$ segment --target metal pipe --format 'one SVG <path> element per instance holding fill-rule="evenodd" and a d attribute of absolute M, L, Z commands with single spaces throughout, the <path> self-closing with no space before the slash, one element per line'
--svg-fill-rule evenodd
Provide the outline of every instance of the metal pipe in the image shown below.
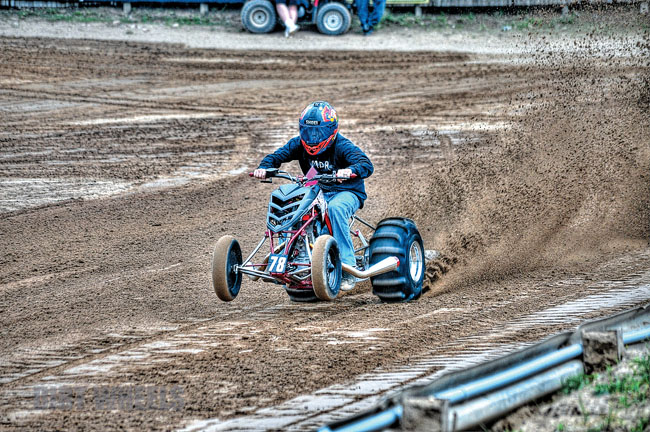
<path fill-rule="evenodd" d="M 246 275 L 267 280 L 275 280 L 274 278 L 267 273 L 261 272 L 257 270 L 255 270 L 249 267 L 245 268 L 241 267 L 238 267 L 237 270 L 239 272 Z"/>
<path fill-rule="evenodd" d="M 650 338 L 650 327 L 633 330 L 623 333 L 622 338 L 624 344 L 632 344 Z"/>
<path fill-rule="evenodd" d="M 267 237 L 265 236 L 259 243 L 253 251 L 246 259 L 242 264 L 242 266 L 246 266 L 248 263 L 252 258 L 259 250 L 265 242 Z"/>
<path fill-rule="evenodd" d="M 366 226 L 374 231 L 376 231 L 376 227 L 372 225 L 360 217 L 356 215 L 354 215 L 353 218 L 357 220 Z"/>
<path fill-rule="evenodd" d="M 531 376 L 539 372 L 567 361 L 581 355 L 583 351 L 582 344 L 574 344 L 559 350 L 528 361 L 524 363 L 507 369 L 493 375 L 489 376 L 434 394 L 435 398 L 448 400 L 452 403 L 456 403 L 504 386 Z"/>
<path fill-rule="evenodd" d="M 515 384 L 471 401 L 450 408 L 447 420 L 448 430 L 453 431 L 468 428 L 510 411 L 516 407 L 557 390 L 563 385 L 562 381 L 583 371 L 581 360 L 570 360 L 582 355 L 582 345 L 578 343 L 528 361 L 522 364 L 487 377 L 436 393 L 432 396 L 439 399 L 448 399 L 451 403 L 466 400 L 471 397 L 520 381 Z M 390 421 L 390 413 L 399 412 L 399 416 L 393 417 L 393 422 L 402 418 L 403 408 L 401 404 L 333 430 L 325 425 L 318 432 L 360 432 L 380 430 L 393 424 L 384 425 L 383 420 Z M 622 337 L 624 343 L 631 344 L 650 338 L 650 327 L 626 331 Z M 531 378 L 534 373 L 543 372 Z M 554 366 L 553 370 L 545 370 Z"/>
<path fill-rule="evenodd" d="M 516 384 L 493 393 L 453 407 L 448 410 L 443 426 L 443 431 L 450 432 L 464 430 L 486 422 L 502 415 L 519 406 L 523 405 L 543 396 L 557 391 L 562 388 L 567 379 L 583 372 L 583 366 L 581 360 L 574 360 L 560 366 Z"/>
<path fill-rule="evenodd" d="M 342 265 L 342 270 L 360 279 L 364 279 L 395 270 L 399 267 L 400 263 L 399 259 L 396 257 L 388 257 L 364 271 L 358 269 L 354 267 L 344 263 Z"/>
<path fill-rule="evenodd" d="M 367 432 L 378 431 L 390 427 L 400 420 L 403 414 L 403 408 L 401 405 L 397 405 L 368 417 L 363 418 L 354 422 L 336 429 L 332 429 L 326 425 L 318 430 L 318 432 Z"/>

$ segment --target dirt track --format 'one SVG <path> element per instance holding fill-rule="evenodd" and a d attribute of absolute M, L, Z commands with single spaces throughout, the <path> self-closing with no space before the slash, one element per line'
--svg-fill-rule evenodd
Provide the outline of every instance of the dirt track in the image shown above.
<path fill-rule="evenodd" d="M 408 365 L 411 358 L 440 347 L 439 355 L 460 350 L 447 348 L 452 341 L 479 335 L 494 343 L 532 341 L 576 324 L 555 322 L 513 331 L 504 342 L 496 331 L 507 323 L 558 304 L 610 289 L 605 280 L 648 285 L 650 135 L 646 65 L 637 58 L 603 59 L 590 56 L 547 58 L 544 50 L 505 63 L 498 57 L 436 52 L 295 52 L 218 51 L 160 44 L 6 37 L 0 40 L 0 106 L 2 113 L 0 178 L 3 188 L 0 221 L 0 310 L 2 325 L 0 374 L 3 428 L 176 428 L 193 419 L 237 417 L 381 368 Z M 293 305 L 279 287 L 246 281 L 239 299 L 229 304 L 219 303 L 209 286 L 209 259 L 215 240 L 225 233 L 235 234 L 248 251 L 260 237 L 269 187 L 250 180 L 246 174 L 262 156 L 292 137 L 299 108 L 314 99 L 328 99 L 340 112 L 343 133 L 367 151 L 377 169 L 367 185 L 371 198 L 363 214 L 371 220 L 395 213 L 415 218 L 428 248 L 441 249 L 445 257 L 430 268 L 429 292 L 416 303 L 381 305 L 365 284 L 331 304 Z M 178 411 L 33 410 L 33 388 L 47 384 L 96 386 L 145 385 L 183 386 L 184 408 Z M 615 304 L 584 317 L 605 315 L 624 306 Z"/>

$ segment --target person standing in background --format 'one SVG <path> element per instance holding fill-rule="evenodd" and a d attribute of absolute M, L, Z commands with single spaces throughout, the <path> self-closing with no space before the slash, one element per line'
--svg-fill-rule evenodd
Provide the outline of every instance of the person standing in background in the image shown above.
<path fill-rule="evenodd" d="M 289 37 L 294 33 L 299 30 L 299 26 L 297 24 L 297 0 L 276 0 L 276 9 L 279 15 L 285 26 L 285 37 Z"/>
<path fill-rule="evenodd" d="M 356 0 L 357 14 L 361 23 L 364 36 L 368 36 L 373 33 L 374 28 L 380 21 L 384 13 L 386 0 L 373 0 L 373 7 L 372 12 L 369 12 L 369 0 Z"/>

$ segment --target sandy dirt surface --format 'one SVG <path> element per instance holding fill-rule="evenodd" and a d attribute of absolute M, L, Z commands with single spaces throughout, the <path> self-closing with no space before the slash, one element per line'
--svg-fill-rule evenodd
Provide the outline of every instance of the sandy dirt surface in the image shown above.
<path fill-rule="evenodd" d="M 510 57 L 484 52 L 481 40 L 460 51 L 455 44 L 423 47 L 398 32 L 387 34 L 402 50 L 381 53 L 350 34 L 348 51 L 264 51 L 271 42 L 243 34 L 247 50 L 228 50 L 217 40 L 210 49 L 178 40 L 118 40 L 105 25 L 68 36 L 68 24 L 49 24 L 27 31 L 21 28 L 0 27 L 0 108 L 4 125 L 0 132 L 0 244 L 0 321 L 0 424 L 7 429 L 173 429 L 201 419 L 233 419 L 381 368 L 404 366 L 423 352 L 463 352 L 455 341 L 476 337 L 493 344 L 533 341 L 576 324 L 569 319 L 513 329 L 503 336 L 503 326 L 539 311 L 623 286 L 640 287 L 648 285 L 650 217 L 649 193 L 650 143 L 647 49 L 635 35 L 577 35 L 561 50 L 554 50 L 541 36 L 513 44 Z M 210 255 L 219 236 L 233 233 L 249 251 L 261 236 L 270 186 L 253 181 L 245 173 L 296 132 L 296 115 L 313 99 L 329 99 L 340 113 L 342 132 L 366 151 L 377 168 L 366 184 L 371 197 L 361 214 L 374 221 L 389 215 L 410 216 L 417 222 L 427 247 L 444 255 L 429 266 L 425 296 L 409 304 L 381 304 L 365 283 L 331 304 L 292 304 L 281 288 L 245 280 L 241 295 L 232 303 L 220 303 L 209 285 Z M 154 410 L 98 407 L 92 397 L 97 388 L 127 389 L 131 387 L 181 389 L 182 403 Z M 88 389 L 74 407 L 36 407 L 34 393 L 46 387 Z M 588 314 L 593 317 L 649 301 L 648 292 L 623 304 L 613 301 Z M 617 56 L 601 56 L 604 39 L 617 45 Z M 203 39 L 201 31 L 180 38 Z"/>

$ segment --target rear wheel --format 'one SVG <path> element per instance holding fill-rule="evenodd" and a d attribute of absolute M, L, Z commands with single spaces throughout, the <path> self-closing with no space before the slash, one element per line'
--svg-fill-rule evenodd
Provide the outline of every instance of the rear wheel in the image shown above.
<path fill-rule="evenodd" d="M 330 301 L 336 298 L 340 290 L 342 267 L 337 242 L 332 236 L 326 235 L 319 236 L 314 245 L 312 256 L 312 267 L 311 271 L 312 279 L 312 283 L 315 295 L 321 300 Z"/>
<path fill-rule="evenodd" d="M 319 8 L 316 19 L 318 30 L 322 33 L 328 35 L 340 35 L 348 31 L 351 23 L 351 16 L 349 11 L 343 4 L 336 2 L 332 2 L 324 5 Z"/>
<path fill-rule="evenodd" d="M 377 229 L 370 241 L 369 253 L 370 257 L 370 266 L 390 256 L 396 256 L 400 261 L 400 265 L 396 270 L 371 278 L 373 293 L 385 302 L 406 301 L 419 298 L 421 294 L 425 271 L 424 249 L 422 239 L 413 220 L 402 218 L 390 218 L 382 220 L 378 225 Z"/>
<path fill-rule="evenodd" d="M 235 266 L 240 266 L 242 263 L 242 257 L 240 245 L 234 237 L 227 235 L 220 238 L 215 247 L 212 260 L 212 279 L 213 287 L 217 296 L 223 301 L 233 301 L 238 294 L 241 286 L 242 277 L 240 272 L 235 271 Z"/>
<path fill-rule="evenodd" d="M 277 20 L 274 4 L 268 0 L 248 0 L 241 9 L 241 21 L 245 29 L 252 33 L 268 33 L 274 30 Z"/>

